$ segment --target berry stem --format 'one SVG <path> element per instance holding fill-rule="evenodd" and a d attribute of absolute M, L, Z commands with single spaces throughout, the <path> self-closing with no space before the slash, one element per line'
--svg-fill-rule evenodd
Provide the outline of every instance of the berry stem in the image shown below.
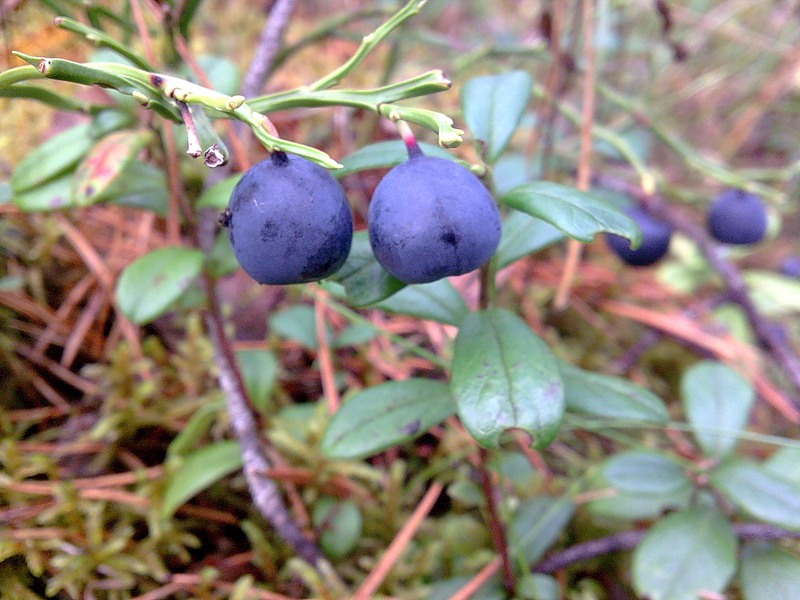
<path fill-rule="evenodd" d="M 395 123 L 402 140 L 405 145 L 406 146 L 409 158 L 413 158 L 424 154 L 418 145 L 415 137 L 409 125 L 405 121 L 398 120 Z"/>

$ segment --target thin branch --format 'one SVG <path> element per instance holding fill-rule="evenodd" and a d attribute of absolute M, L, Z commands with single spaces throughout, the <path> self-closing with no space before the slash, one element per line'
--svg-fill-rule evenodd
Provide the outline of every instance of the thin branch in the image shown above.
<path fill-rule="evenodd" d="M 619 533 L 572 546 L 552 555 L 535 565 L 532 570 L 539 573 L 552 573 L 577 563 L 615 552 L 631 550 L 635 548 L 649 530 L 634 530 Z M 740 540 L 775 540 L 787 538 L 800 538 L 800 531 L 790 531 L 770 525 L 758 523 L 733 524 L 734 532 Z"/>
<path fill-rule="evenodd" d="M 509 555 L 506 540 L 505 528 L 499 514 L 497 504 L 495 487 L 492 485 L 491 476 L 486 465 L 489 452 L 480 447 L 479 452 L 479 463 L 478 474 L 485 499 L 488 516 L 488 526 L 495 549 L 500 559 L 503 585 L 506 591 L 510 596 L 514 597 L 515 581 L 514 572 Z"/>
<path fill-rule="evenodd" d="M 315 566 L 322 556 L 316 545 L 303 534 L 285 507 L 277 484 L 264 475 L 272 467 L 262 451 L 262 442 L 254 415 L 255 411 L 247 396 L 246 389 L 236 366 L 234 354 L 226 335 L 213 281 L 208 277 L 207 285 L 209 305 L 207 324 L 214 349 L 214 359 L 218 372 L 219 381 L 226 400 L 227 409 L 235 436 L 241 447 L 244 473 L 255 505 L 264 518 L 273 526 L 279 536 L 303 559 Z"/>
<path fill-rule="evenodd" d="M 254 56 L 244 77 L 240 92 L 247 98 L 257 96 L 264 84 L 277 55 L 281 48 L 283 36 L 289 20 L 294 9 L 295 0 L 276 0 L 270 11 L 269 16 L 262 30 Z"/>

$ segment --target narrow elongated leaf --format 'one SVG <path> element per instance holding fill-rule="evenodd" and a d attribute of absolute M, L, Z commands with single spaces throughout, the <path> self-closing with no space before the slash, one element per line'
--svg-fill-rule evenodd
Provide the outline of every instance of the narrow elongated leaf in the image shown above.
<path fill-rule="evenodd" d="M 733 575 L 736 567 L 736 539 L 730 522 L 720 513 L 709 507 L 698 507 L 668 515 L 650 529 L 633 554 L 632 574 L 634 587 L 638 594 L 651 600 L 696 600 L 703 591 L 717 593 L 723 591 Z"/>
<path fill-rule="evenodd" d="M 722 458 L 732 451 L 737 441 L 737 437 L 745 426 L 755 397 L 753 389 L 740 375 L 724 364 L 711 360 L 698 362 L 687 370 L 681 380 L 681 396 L 685 412 L 694 432 L 695 439 L 706 454 L 716 458 Z"/>
<path fill-rule="evenodd" d="M 607 232 L 630 239 L 633 247 L 638 247 L 641 241 L 641 231 L 634 221 L 621 210 L 596 196 L 573 188 L 546 181 L 538 181 L 524 184 L 513 189 L 500 199 L 503 204 L 549 223 L 567 235 L 582 242 L 590 242 L 596 233 Z"/>
<path fill-rule="evenodd" d="M 78 206 L 86 206 L 95 203 L 104 198 L 107 190 L 122 174 L 127 165 L 131 162 L 142 149 L 153 140 L 153 133 L 148 130 L 133 131 L 129 130 L 110 134 L 94 145 L 77 168 L 73 176 L 72 184 L 73 202 Z"/>
<path fill-rule="evenodd" d="M 404 143 L 400 140 L 389 140 L 364 146 L 340 160 L 342 168 L 331 172 L 335 177 L 340 178 L 350 174 L 366 170 L 392 167 L 405 161 L 408 157 L 408 152 Z M 426 156 L 430 156 L 456 160 L 456 156 L 436 145 L 420 142 L 419 147 Z"/>
<path fill-rule="evenodd" d="M 564 383 L 566 410 L 612 419 L 630 420 L 662 425 L 668 422 L 669 414 L 662 400 L 651 392 L 625 379 L 585 371 L 560 361 L 559 366 Z"/>
<path fill-rule="evenodd" d="M 376 304 L 375 307 L 390 312 L 414 316 L 423 319 L 427 319 L 457 326 L 469 311 L 462 297 L 445 278 L 431 283 L 405 287 L 390 297 Z"/>
<path fill-rule="evenodd" d="M 370 245 L 367 231 L 359 231 L 354 234 L 350 252 L 345 263 L 339 271 L 332 275 L 329 279 L 343 285 L 346 291 L 348 301 L 353 305 L 359 307 L 376 303 L 390 296 L 404 287 L 405 285 L 385 271 L 378 262 L 373 253 Z"/>
<path fill-rule="evenodd" d="M 222 441 L 209 445 L 187 456 L 184 462 L 168 483 L 160 513 L 165 518 L 171 517 L 177 509 L 189 499 L 222 478 L 241 468 L 242 462 L 240 447 L 237 441 Z"/>
<path fill-rule="evenodd" d="M 800 597 L 800 559 L 795 555 L 783 549 L 771 544 L 754 544 L 745 548 L 742 558 L 740 572 L 741 584 L 744 600 L 795 600 Z"/>
<path fill-rule="evenodd" d="M 360 458 L 372 455 L 417 437 L 455 412 L 455 407 L 448 387 L 445 383 L 423 379 L 411 379 L 403 381 L 390 382 L 368 388 L 349 398 L 332 417 L 323 437 L 321 445 L 323 451 L 327 456 L 335 458 Z"/>
<path fill-rule="evenodd" d="M 521 71 L 511 71 L 506 73 L 473 78 L 465 83 L 461 91 L 461 104 L 464 118 L 472 134 L 486 144 L 486 156 L 489 163 L 494 163 L 505 149 L 518 126 L 530 99 L 533 80 L 528 73 Z"/>
<path fill-rule="evenodd" d="M 563 240 L 565 236 L 557 229 L 548 223 L 519 211 L 511 210 L 503 220 L 501 239 L 496 254 L 496 260 L 498 268 L 502 268 L 525 256 L 539 251 Z"/>
<path fill-rule="evenodd" d="M 732 459 L 709 472 L 709 479 L 712 486 L 727 497 L 735 505 L 750 515 L 770 523 L 789 529 L 800 530 L 800 486 L 775 476 L 763 467 L 743 459 Z"/>
<path fill-rule="evenodd" d="M 23 158 L 15 168 L 10 181 L 13 191 L 17 194 L 30 190 L 66 172 L 76 165 L 92 146 L 93 142 L 90 133 L 90 123 L 84 123 L 73 127 L 47 140 Z"/>
<path fill-rule="evenodd" d="M 177 247 L 166 247 L 149 252 L 126 267 L 118 281 L 116 293 L 120 308 L 127 318 L 137 324 L 147 323 L 155 319 L 168 310 L 199 274 L 202 268 L 204 256 L 202 251 L 193 249 Z"/>
<path fill-rule="evenodd" d="M 21 210 L 26 212 L 49 211 L 66 208 L 72 205 L 71 196 L 71 176 L 68 174 L 48 181 L 36 187 L 20 192 L 13 192 L 13 203 Z"/>
<path fill-rule="evenodd" d="M 574 512 L 574 504 L 567 498 L 556 498 L 545 496 L 539 496 L 523 502 L 515 513 L 511 527 L 511 545 L 515 552 L 521 555 L 526 564 L 533 566 L 544 554 L 563 531 Z"/>
<path fill-rule="evenodd" d="M 681 465 L 659 453 L 639 451 L 620 452 L 606 460 L 602 467 L 602 474 L 609 485 L 622 492 L 630 494 L 660 496 L 672 494 L 685 490 L 691 490 L 692 484 Z"/>
<path fill-rule="evenodd" d="M 451 385 L 461 421 L 479 444 L 488 447 L 498 447 L 501 433 L 511 428 L 519 428 L 531 434 L 538 448 L 545 447 L 557 434 L 564 411 L 564 398 L 563 387 L 556 360 L 546 344 L 518 316 L 508 311 L 496 308 L 470 314 L 462 323 L 455 344 L 452 371 Z"/>
<path fill-rule="evenodd" d="M 186 423 L 168 446 L 167 454 L 169 457 L 183 455 L 191 451 L 196 443 L 208 432 L 215 419 L 218 419 L 219 413 L 225 409 L 224 401 L 221 397 L 220 399 L 200 406 Z"/>

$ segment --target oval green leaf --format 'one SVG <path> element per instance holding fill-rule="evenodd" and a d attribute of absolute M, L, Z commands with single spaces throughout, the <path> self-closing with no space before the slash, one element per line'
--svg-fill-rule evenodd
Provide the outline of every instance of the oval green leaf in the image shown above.
<path fill-rule="evenodd" d="M 741 563 L 740 574 L 742 592 L 745 600 L 795 600 L 800 597 L 800 559 L 793 554 L 772 544 L 752 544 L 744 549 Z"/>
<path fill-rule="evenodd" d="M 272 352 L 261 349 L 244 349 L 236 351 L 236 361 L 242 375 L 249 398 L 253 405 L 263 414 L 267 414 L 267 410 L 270 404 L 271 397 L 278 371 L 278 360 Z"/>
<path fill-rule="evenodd" d="M 349 398 L 332 417 L 322 438 L 321 447 L 326 456 L 345 459 L 367 457 L 417 437 L 455 412 L 455 408 L 448 386 L 442 382 L 423 379 L 411 379 L 403 381 L 390 382 L 368 388 Z"/>
<path fill-rule="evenodd" d="M 241 452 L 238 442 L 230 440 L 214 443 L 188 455 L 183 463 L 170 479 L 166 489 L 161 510 L 162 517 L 170 518 L 179 507 L 192 497 L 224 477 L 241 468 L 242 464 Z"/>
<path fill-rule="evenodd" d="M 497 447 L 502 433 L 511 428 L 518 428 L 527 432 L 533 437 L 536 447 L 543 448 L 553 439 L 559 430 L 564 410 L 564 398 L 563 387 L 556 360 L 547 345 L 516 315 L 506 310 L 495 308 L 470 314 L 462 323 L 455 344 L 452 368 L 451 386 L 461 421 L 479 444 L 486 447 Z"/>
<path fill-rule="evenodd" d="M 356 547 L 361 537 L 363 521 L 360 509 L 356 504 L 350 501 L 338 501 L 329 497 L 322 497 L 315 506 L 312 517 L 313 526 L 318 530 L 320 547 L 328 558 L 336 560 L 348 556 Z"/>
<path fill-rule="evenodd" d="M 161 216 L 166 216 L 169 195 L 166 176 L 163 170 L 145 162 L 133 161 L 127 165 L 117 178 L 113 180 L 103 193 L 95 196 L 94 202 L 107 201 L 114 204 L 151 211 Z"/>
<path fill-rule="evenodd" d="M 503 204 L 549 223 L 570 237 L 585 243 L 591 242 L 596 233 L 608 232 L 630 239 L 634 248 L 641 244 L 641 231 L 634 221 L 621 210 L 595 195 L 555 183 L 544 181 L 539 181 L 524 184 L 513 189 L 500 199 Z"/>
<path fill-rule="evenodd" d="M 514 551 L 530 566 L 534 566 L 563 531 L 574 513 L 574 504 L 567 498 L 556 498 L 545 496 L 539 496 L 523 502 L 514 515 L 510 531 L 511 535 L 510 544 Z"/>
<path fill-rule="evenodd" d="M 611 419 L 638 421 L 660 425 L 666 424 L 669 420 L 669 414 L 662 400 L 650 391 L 622 378 L 589 372 L 560 361 L 559 366 L 564 383 L 566 408 L 570 411 Z"/>
<path fill-rule="evenodd" d="M 736 445 L 738 436 L 746 425 L 755 396 L 753 389 L 740 375 L 727 366 L 717 361 L 706 360 L 696 363 L 685 372 L 681 380 L 681 397 L 684 409 L 696 440 L 706 455 L 716 458 L 721 458 L 729 454 Z"/>
<path fill-rule="evenodd" d="M 364 146 L 341 160 L 342 168 L 331 172 L 335 177 L 340 178 L 350 174 L 366 170 L 388 168 L 398 165 L 408 159 L 408 152 L 404 143 L 400 140 L 389 140 Z M 455 161 L 457 157 L 438 146 L 422 142 L 418 142 L 420 148 L 426 156 L 430 156 L 444 158 Z"/>
<path fill-rule="evenodd" d="M 736 538 L 731 525 L 724 515 L 709 507 L 698 507 L 671 514 L 660 521 L 651 528 L 633 553 L 632 575 L 634 587 L 638 594 L 651 600 L 696 600 L 702 591 L 718 593 L 724 590 L 736 570 Z"/>
<path fill-rule="evenodd" d="M 30 190 L 68 171 L 79 162 L 82 157 L 89 151 L 93 143 L 90 133 L 90 123 L 84 123 L 73 127 L 45 141 L 24 157 L 15 168 L 11 177 L 10 182 L 15 195 Z"/>
<path fill-rule="evenodd" d="M 376 303 L 387 298 L 404 287 L 404 284 L 385 271 L 374 256 L 369 241 L 368 232 L 365 230 L 354 233 L 351 249 L 345 264 L 334 274 L 329 279 L 344 286 L 348 300 L 353 306 L 360 307 Z"/>
<path fill-rule="evenodd" d="M 204 258 L 203 251 L 178 247 L 166 247 L 149 252 L 126 267 L 118 281 L 116 293 L 119 306 L 125 316 L 136 324 L 144 324 L 150 322 L 166 312 L 188 287 L 201 271 Z"/>
<path fill-rule="evenodd" d="M 446 324 L 457 325 L 467 316 L 469 310 L 463 299 L 450 282 L 444 279 L 430 283 L 405 287 L 390 297 L 376 304 L 375 307 L 388 312 L 408 315 L 423 319 L 427 319 Z"/>
<path fill-rule="evenodd" d="M 477 77 L 466 82 L 461 91 L 461 103 L 464 119 L 475 138 L 483 141 L 486 145 L 486 158 L 490 164 L 494 163 L 504 151 L 520 122 L 530 99 L 533 81 L 529 74 L 523 71 L 512 71 L 502 74 Z"/>
<path fill-rule="evenodd" d="M 681 465 L 661 454 L 654 452 L 636 451 L 620 452 L 606 460 L 602 467 L 602 473 L 607 483 L 618 491 L 629 494 L 659 496 L 674 494 L 686 490 L 691 490 L 692 484 Z"/>
<path fill-rule="evenodd" d="M 34 188 L 19 192 L 13 192 L 13 203 L 21 210 L 26 212 L 51 211 L 72 206 L 71 191 L 71 175 L 69 174 L 48 181 Z"/>
<path fill-rule="evenodd" d="M 213 208 L 222 211 L 228 206 L 229 200 L 233 190 L 243 174 L 239 173 L 225 178 L 203 191 L 196 203 L 196 208 Z"/>
<path fill-rule="evenodd" d="M 763 467 L 743 459 L 733 459 L 709 472 L 709 480 L 712 486 L 743 511 L 763 521 L 794 530 L 800 530 L 800 486 L 776 476 Z"/>

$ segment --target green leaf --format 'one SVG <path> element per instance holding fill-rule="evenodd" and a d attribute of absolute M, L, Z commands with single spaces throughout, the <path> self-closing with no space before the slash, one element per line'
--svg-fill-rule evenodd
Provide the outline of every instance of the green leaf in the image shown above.
<path fill-rule="evenodd" d="M 334 560 L 346 557 L 356 548 L 361 537 L 363 522 L 361 512 L 357 505 L 350 501 L 338 501 L 329 497 L 322 497 L 315 506 L 312 517 L 313 526 L 319 531 L 319 545 L 327 557 Z"/>
<path fill-rule="evenodd" d="M 771 544 L 750 544 L 743 550 L 740 572 L 741 586 L 744 600 L 795 600 L 800 597 L 800 559 L 790 552 Z"/>
<path fill-rule="evenodd" d="M 16 195 L 33 189 L 65 173 L 77 164 L 93 145 L 89 123 L 84 123 L 73 127 L 49 139 L 37 147 L 23 158 L 13 171 L 10 182 Z"/>
<path fill-rule="evenodd" d="M 694 491 L 691 487 L 669 493 L 654 495 L 637 494 L 622 492 L 617 492 L 614 496 L 600 498 L 589 503 L 588 508 L 594 516 L 617 520 L 629 521 L 658 518 L 669 510 L 680 510 L 688 507 Z"/>
<path fill-rule="evenodd" d="M 383 269 L 373 254 L 369 241 L 368 232 L 364 230 L 354 233 L 351 249 L 346 262 L 339 271 L 332 275 L 329 279 L 343 285 L 346 291 L 349 303 L 357 307 L 369 305 L 383 300 L 403 288 L 405 284 L 396 279 Z"/>
<path fill-rule="evenodd" d="M 503 220 L 501 239 L 495 257 L 497 268 L 502 268 L 525 256 L 539 251 L 563 240 L 564 236 L 560 231 L 548 223 L 519 211 L 511 210 Z"/>
<path fill-rule="evenodd" d="M 11 186 L 9 182 L 4 181 L 0 183 L 0 205 L 7 204 L 12 202 L 12 190 Z"/>
<path fill-rule="evenodd" d="M 208 267 L 211 273 L 216 277 L 222 277 L 235 271 L 239 268 L 239 264 L 233 252 L 231 245 L 229 236 L 227 231 L 223 230 L 218 232 L 211 250 L 208 256 Z"/>
<path fill-rule="evenodd" d="M 516 591 L 519 598 L 527 600 L 559 600 L 560 596 L 560 589 L 558 581 L 551 576 L 539 573 L 532 573 L 519 578 Z"/>
<path fill-rule="evenodd" d="M 267 414 L 278 371 L 278 360 L 272 352 L 261 349 L 245 349 L 236 351 L 236 358 L 249 398 L 255 407 L 263 414 Z"/>
<path fill-rule="evenodd" d="M 445 383 L 426 379 L 411 379 L 403 381 L 394 381 L 367 388 L 348 399 L 332 417 L 322 438 L 321 447 L 326 456 L 334 458 L 360 458 L 376 454 L 386 449 L 417 437 L 455 412 L 455 407 L 448 387 Z"/>
<path fill-rule="evenodd" d="M 649 495 L 660 496 L 673 494 L 692 489 L 692 482 L 687 476 L 682 466 L 676 462 L 659 453 L 639 451 L 629 451 L 615 454 L 602 465 L 602 474 L 608 484 L 620 492 L 638 495 Z"/>
<path fill-rule="evenodd" d="M 800 447 L 794 446 L 788 446 L 779 449 L 766 460 L 763 466 L 767 471 L 783 480 L 788 481 L 796 485 L 800 486 Z"/>
<path fill-rule="evenodd" d="M 537 448 L 543 448 L 554 438 L 559 429 L 564 409 L 563 387 L 556 360 L 546 344 L 516 315 L 503 309 L 495 308 L 470 314 L 462 323 L 455 344 L 452 368 L 451 386 L 461 421 L 479 444 L 486 447 L 498 447 L 501 433 L 511 428 L 523 429 L 531 435 Z"/>
<path fill-rule="evenodd" d="M 427 319 L 446 324 L 457 325 L 465 318 L 469 311 L 463 299 L 450 282 L 444 279 L 430 283 L 405 287 L 390 297 L 376 304 L 374 308 L 379 308 L 388 312 L 413 316 L 422 319 Z"/>
<path fill-rule="evenodd" d="M 800 486 L 776 476 L 757 464 L 741 459 L 732 459 L 712 470 L 709 474 L 709 480 L 712 486 L 720 492 L 740 509 L 758 519 L 792 530 L 800 530 Z"/>
<path fill-rule="evenodd" d="M 340 178 L 350 174 L 366 170 L 386 168 L 392 167 L 405 161 L 408 157 L 408 152 L 404 143 L 400 140 L 390 140 L 364 146 L 340 160 L 343 168 L 331 172 L 335 177 Z M 419 146 L 425 155 L 449 159 L 455 161 L 457 157 L 438 146 L 426 143 L 418 142 Z"/>
<path fill-rule="evenodd" d="M 633 553 L 632 575 L 634 587 L 638 594 L 651 600 L 696 600 L 701 591 L 718 593 L 724 590 L 736 570 L 736 539 L 731 525 L 724 515 L 709 507 L 697 507 L 669 515 L 654 525 L 649 531 Z"/>
<path fill-rule="evenodd" d="M 155 135 L 149 130 L 132 131 L 128 130 L 110 134 L 94 145 L 77 168 L 73 176 L 72 185 L 72 198 L 75 206 L 86 206 L 96 203 L 105 197 L 107 189 L 120 177 L 127 166 L 138 154 L 143 148 L 153 141 Z"/>
<path fill-rule="evenodd" d="M 344 328 L 338 336 L 334 339 L 333 347 L 338 348 L 345 348 L 355 346 L 359 346 L 368 342 L 375 338 L 378 334 L 376 328 L 370 324 L 358 323 L 354 323 Z"/>
<path fill-rule="evenodd" d="M 759 313 L 769 317 L 780 317 L 800 312 L 800 280 L 784 276 L 770 271 L 752 270 L 746 270 L 742 275 L 748 288 L 749 293 Z"/>
<path fill-rule="evenodd" d="M 316 319 L 313 307 L 306 305 L 294 305 L 272 315 L 269 319 L 269 327 L 272 332 L 285 338 L 296 342 L 306 348 L 315 350 L 319 347 L 316 330 Z M 330 344 L 332 339 L 332 333 L 326 323 L 326 337 Z"/>
<path fill-rule="evenodd" d="M 539 160 L 535 158 L 532 168 L 529 167 L 528 159 L 525 155 L 518 153 L 506 153 L 492 167 L 491 178 L 493 186 L 493 192 L 496 197 L 500 197 L 514 188 L 527 182 L 540 175 L 541 171 Z"/>
<path fill-rule="evenodd" d="M 21 210 L 26 212 L 49 211 L 60 209 L 72 206 L 71 197 L 71 175 L 67 174 L 61 177 L 50 180 L 34 188 L 21 192 L 14 192 L 13 203 Z"/>
<path fill-rule="evenodd" d="M 216 183 L 204 191 L 197 200 L 196 205 L 197 208 L 213 208 L 222 211 L 227 207 L 233 190 L 235 186 L 244 174 L 240 173 L 226 178 Z"/>
<path fill-rule="evenodd" d="M 209 88 L 226 95 L 232 96 L 239 92 L 241 79 L 239 69 L 236 64 L 225 58 L 219 56 L 209 55 L 199 55 L 197 59 L 198 64 L 210 83 Z"/>
<path fill-rule="evenodd" d="M 534 498 L 523 501 L 514 515 L 510 530 L 510 545 L 527 565 L 535 565 L 563 531 L 574 513 L 575 506 L 567 497 L 557 498 L 545 496 L 539 496 Z"/>
<path fill-rule="evenodd" d="M 471 576 L 459 576 L 436 582 L 431 588 L 424 600 L 448 600 L 472 580 Z M 482 585 L 470 596 L 470 600 L 507 600 L 508 596 L 504 592 L 500 581 L 498 577 L 493 577 Z"/>
<path fill-rule="evenodd" d="M 144 162 L 134 161 L 127 165 L 120 175 L 106 188 L 104 192 L 96 197 L 95 201 L 107 201 L 114 204 L 151 211 L 160 216 L 166 216 L 169 196 L 166 174 L 160 168 Z"/>
<path fill-rule="evenodd" d="M 595 234 L 603 232 L 613 233 L 629 239 L 635 248 L 641 243 L 641 231 L 634 221 L 622 211 L 597 196 L 576 189 L 545 181 L 537 181 L 516 187 L 501 198 L 501 202 L 510 207 L 548 222 L 570 237 L 585 243 L 591 242 Z"/>
<path fill-rule="evenodd" d="M 187 456 L 184 462 L 171 478 L 166 489 L 161 510 L 162 518 L 170 518 L 181 505 L 201 491 L 206 489 L 219 480 L 241 468 L 242 464 L 241 452 L 238 442 L 230 440 L 213 443 Z"/>
<path fill-rule="evenodd" d="M 214 421 L 218 419 L 220 412 L 225 409 L 224 400 L 220 398 L 219 400 L 202 405 L 197 409 L 168 446 L 167 453 L 168 457 L 178 456 L 183 455 L 192 450 L 193 447 L 209 430 Z"/>
<path fill-rule="evenodd" d="M 149 252 L 126 267 L 118 281 L 116 293 L 120 308 L 125 316 L 136 324 L 149 323 L 167 311 L 200 273 L 203 265 L 204 255 L 200 250 L 178 247 L 166 247 Z"/>
<path fill-rule="evenodd" d="M 669 414 L 662 400 L 651 392 L 625 379 L 586 371 L 560 361 L 559 366 L 564 383 L 566 408 L 570 411 L 606 418 L 638 421 L 660 425 L 666 424 L 669 420 Z"/>
<path fill-rule="evenodd" d="M 707 455 L 716 458 L 723 458 L 731 452 L 736 444 L 738 436 L 746 425 L 755 396 L 752 387 L 739 375 L 729 367 L 719 362 L 707 360 L 698 362 L 686 371 L 681 380 L 681 395 L 683 406 L 697 442 Z"/>
<path fill-rule="evenodd" d="M 494 163 L 505 149 L 518 126 L 530 99 L 533 81 L 528 73 L 521 71 L 511 71 L 503 74 L 477 77 L 466 82 L 461 89 L 461 103 L 464 119 L 473 135 L 486 144 L 486 156 L 489 163 Z"/>

